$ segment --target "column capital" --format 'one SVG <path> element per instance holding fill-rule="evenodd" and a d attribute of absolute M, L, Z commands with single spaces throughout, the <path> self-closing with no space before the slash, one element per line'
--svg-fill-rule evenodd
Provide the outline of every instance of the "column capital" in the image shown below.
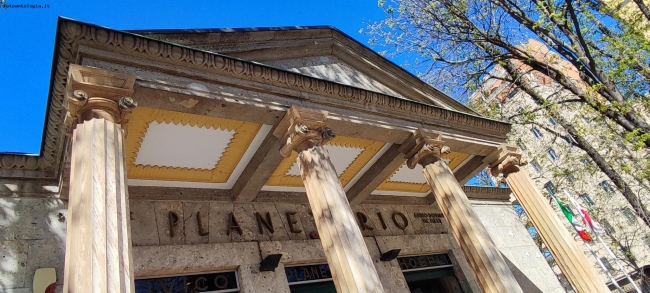
<path fill-rule="evenodd" d="M 444 145 L 444 141 L 442 139 L 442 134 L 434 131 L 422 129 L 420 128 L 415 131 L 402 145 L 399 150 L 405 154 L 405 158 L 407 158 L 407 166 L 412 170 L 418 163 L 424 166 L 433 163 L 441 159 L 441 155 L 450 153 L 451 151 L 449 147 Z"/>
<path fill-rule="evenodd" d="M 294 106 L 292 106 L 287 112 L 274 131 L 274 135 L 285 142 L 280 149 L 280 154 L 284 157 L 289 157 L 294 149 L 297 153 L 315 146 L 323 145 L 335 137 L 334 132 L 328 127 L 326 123 L 328 112 L 320 110 L 315 110 Z"/>
<path fill-rule="evenodd" d="M 489 164 L 490 172 L 492 176 L 497 176 L 502 173 L 504 178 L 508 176 L 510 173 L 518 171 L 520 166 L 524 166 L 528 163 L 526 159 L 522 157 L 522 154 L 518 150 L 517 146 L 505 144 L 501 144 L 498 149 L 486 157 L 484 161 Z"/>
<path fill-rule="evenodd" d="M 68 80 L 66 88 L 66 104 L 68 110 L 65 121 L 66 133 L 71 134 L 76 125 L 85 121 L 96 118 L 102 118 L 120 124 L 125 129 L 131 114 L 137 103 L 130 97 L 134 90 L 135 76 L 127 74 L 114 72 L 75 64 L 71 64 L 68 73 Z"/>

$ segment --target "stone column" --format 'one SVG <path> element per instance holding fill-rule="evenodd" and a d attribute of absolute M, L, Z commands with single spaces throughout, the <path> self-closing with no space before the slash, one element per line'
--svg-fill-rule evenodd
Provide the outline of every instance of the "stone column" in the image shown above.
<path fill-rule="evenodd" d="M 134 292 L 134 277 L 132 263 L 129 208 L 125 159 L 124 154 L 124 127 L 135 104 L 131 98 L 123 96 L 132 94 L 134 78 L 92 68 L 71 65 L 68 83 L 68 115 L 66 121 L 72 137 L 71 169 L 63 292 Z"/>
<path fill-rule="evenodd" d="M 444 145 L 440 134 L 418 129 L 415 134 L 402 145 L 401 150 L 406 154 L 408 167 L 412 169 L 419 163 L 424 167 L 423 173 L 442 212 L 449 224 L 453 234 L 477 278 L 483 292 L 522 292 L 522 290 L 514 277 L 507 264 L 473 209 L 465 193 L 446 163 L 440 156 L 444 153 L 450 153 L 449 148 Z"/>
<path fill-rule="evenodd" d="M 301 174 L 323 248 L 332 273 L 337 292 L 384 292 L 372 260 L 336 172 L 327 152 L 323 145 L 334 137 L 334 133 L 326 125 L 327 112 L 310 110 L 292 107 L 285 116 L 276 129 L 275 135 L 286 142 L 280 150 L 281 154 L 285 157 L 289 156 L 294 149 L 298 154 L 298 161 Z"/>
<path fill-rule="evenodd" d="M 492 175 L 503 174 L 507 183 L 556 261 L 561 270 L 576 292 L 610 292 L 582 251 L 574 239 L 562 224 L 556 213 L 551 207 L 547 200 L 537 188 L 527 172 L 519 166 L 526 164 L 515 146 L 503 145 L 493 155 L 486 157 L 486 162 L 490 162 Z"/>

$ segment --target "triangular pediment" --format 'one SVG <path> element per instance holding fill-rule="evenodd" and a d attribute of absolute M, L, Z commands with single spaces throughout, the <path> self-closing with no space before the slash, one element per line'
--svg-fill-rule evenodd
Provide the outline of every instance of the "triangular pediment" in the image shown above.
<path fill-rule="evenodd" d="M 474 112 L 368 48 L 333 27 L 296 27 L 274 28 L 240 29 L 171 30 L 141 31 L 132 31 L 145 36 L 194 48 L 240 58 L 261 63 L 281 69 L 376 92 L 468 113 Z"/>
<path fill-rule="evenodd" d="M 375 78 L 365 73 L 333 55 L 323 55 L 321 56 L 307 56 L 289 59 L 273 60 L 269 60 L 264 63 L 272 66 L 314 77 L 364 89 L 399 97 L 406 98 L 401 94 Z"/>

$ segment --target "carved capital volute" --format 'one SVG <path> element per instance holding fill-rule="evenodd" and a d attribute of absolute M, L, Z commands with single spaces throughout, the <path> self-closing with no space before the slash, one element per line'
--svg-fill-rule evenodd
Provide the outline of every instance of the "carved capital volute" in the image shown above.
<path fill-rule="evenodd" d="M 335 137 L 335 135 L 331 129 L 327 127 L 325 122 L 329 113 L 325 111 L 315 110 L 292 106 L 287 112 L 276 128 L 273 135 L 285 142 L 280 149 L 280 154 L 284 157 L 289 157 L 294 150 L 299 153 L 314 146 L 323 145 Z"/>
<path fill-rule="evenodd" d="M 496 151 L 486 157 L 484 161 L 485 162 L 490 164 L 490 172 L 492 176 L 497 176 L 502 174 L 505 179 L 511 173 L 519 171 L 519 168 L 527 164 L 527 160 L 523 158 L 521 153 L 518 152 L 517 146 L 502 144 Z"/>
<path fill-rule="evenodd" d="M 68 73 L 68 80 L 66 88 L 66 106 L 68 110 L 65 121 L 66 132 L 69 136 L 78 123 L 92 119 L 105 119 L 122 125 L 122 129 L 126 130 L 127 124 L 133 110 L 138 104 L 130 97 L 133 93 L 135 80 L 135 76 L 121 73 L 112 72 L 100 69 L 71 64 Z"/>
<path fill-rule="evenodd" d="M 422 129 L 418 129 L 400 146 L 399 150 L 405 154 L 405 158 L 407 158 L 407 166 L 412 170 L 418 163 L 423 166 L 440 161 L 443 154 L 447 154 L 451 152 L 449 147 L 444 145 L 444 141 L 442 141 L 442 134 L 437 132 Z"/>

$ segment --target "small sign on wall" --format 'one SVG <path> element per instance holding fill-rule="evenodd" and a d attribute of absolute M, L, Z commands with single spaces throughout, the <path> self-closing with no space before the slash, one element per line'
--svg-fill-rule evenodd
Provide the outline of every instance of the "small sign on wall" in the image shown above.
<path fill-rule="evenodd" d="M 33 282 L 33 293 L 54 293 L 56 286 L 56 272 L 55 268 L 40 268 L 35 271 Z"/>
<path fill-rule="evenodd" d="M 201 274 L 155 278 L 141 279 L 135 280 L 135 293 L 163 292 L 168 293 L 186 293 L 209 292 L 239 292 L 239 283 L 235 271 L 229 272 L 207 273 Z"/>

